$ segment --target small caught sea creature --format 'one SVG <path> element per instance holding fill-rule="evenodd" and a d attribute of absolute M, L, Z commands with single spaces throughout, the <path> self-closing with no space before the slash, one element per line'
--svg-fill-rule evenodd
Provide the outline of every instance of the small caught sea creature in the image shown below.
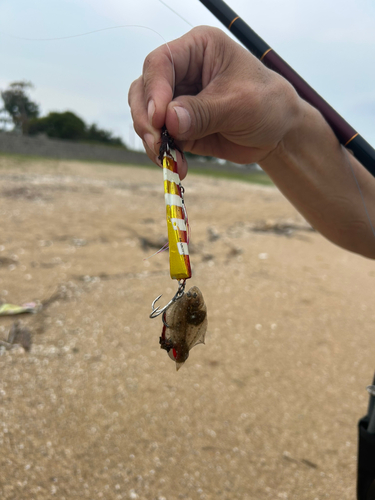
<path fill-rule="evenodd" d="M 190 290 L 172 304 L 163 314 L 163 328 L 160 340 L 161 348 L 167 350 L 169 357 L 176 362 L 177 371 L 182 366 L 189 356 L 189 351 L 197 344 L 204 343 L 207 326 L 207 309 L 201 292 L 198 287 L 193 286 Z"/>
<path fill-rule="evenodd" d="M 172 279 L 178 280 L 178 288 L 176 293 L 173 297 L 164 307 L 156 306 L 157 301 L 161 298 L 160 294 L 152 303 L 152 311 L 150 318 L 162 317 L 163 327 L 159 342 L 162 349 L 166 350 L 170 358 L 175 361 L 177 371 L 182 366 L 189 356 L 189 351 L 197 344 L 204 343 L 207 326 L 207 309 L 202 294 L 199 289 L 195 286 L 185 293 L 186 282 L 191 276 L 190 256 L 188 247 L 189 241 L 189 226 L 184 197 L 184 190 L 181 184 L 177 166 L 176 150 L 180 151 L 164 126 L 162 132 L 159 158 L 163 167 L 164 192 L 169 246 L 170 274 Z"/>

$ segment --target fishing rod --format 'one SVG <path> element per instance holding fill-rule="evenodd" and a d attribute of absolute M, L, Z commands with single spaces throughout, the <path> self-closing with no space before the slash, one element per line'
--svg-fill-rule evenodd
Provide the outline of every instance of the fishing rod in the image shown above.
<path fill-rule="evenodd" d="M 314 107 L 319 110 L 334 132 L 340 143 L 351 150 L 360 163 L 375 177 L 375 149 L 348 123 L 290 66 L 262 39 L 222 0 L 199 0 L 248 50 L 268 67 L 281 75 L 291 83 L 301 97 Z"/>

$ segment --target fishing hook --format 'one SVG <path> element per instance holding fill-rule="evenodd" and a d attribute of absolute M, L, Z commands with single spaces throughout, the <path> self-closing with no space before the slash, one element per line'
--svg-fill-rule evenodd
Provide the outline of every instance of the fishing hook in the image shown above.
<path fill-rule="evenodd" d="M 186 283 L 186 279 L 184 280 L 179 281 L 179 286 L 177 291 L 173 298 L 162 308 L 160 308 L 160 306 L 155 307 L 156 302 L 162 297 L 162 294 L 157 297 L 152 303 L 152 312 L 149 317 L 153 319 L 164 313 L 172 304 L 181 298 L 184 294 L 185 287 Z"/>

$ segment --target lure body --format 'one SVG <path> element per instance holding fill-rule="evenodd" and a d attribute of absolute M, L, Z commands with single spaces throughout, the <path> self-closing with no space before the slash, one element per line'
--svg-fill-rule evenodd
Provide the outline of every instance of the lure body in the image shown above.
<path fill-rule="evenodd" d="M 189 356 L 189 351 L 197 344 L 204 343 L 207 327 L 207 309 L 201 292 L 198 287 L 194 286 L 186 293 L 169 307 L 164 314 L 164 323 L 162 333 L 160 340 L 161 348 L 167 350 L 169 357 L 176 362 L 176 368 L 177 370 L 182 366 Z"/>
<path fill-rule="evenodd" d="M 191 270 L 188 246 L 188 223 L 186 211 L 183 198 L 183 189 L 181 185 L 177 167 L 177 161 L 175 151 L 176 147 L 173 140 L 165 129 L 162 136 L 162 144 L 160 150 L 160 156 L 162 159 L 164 186 L 169 247 L 170 273 L 172 279 L 183 280 L 187 279 L 191 277 Z"/>

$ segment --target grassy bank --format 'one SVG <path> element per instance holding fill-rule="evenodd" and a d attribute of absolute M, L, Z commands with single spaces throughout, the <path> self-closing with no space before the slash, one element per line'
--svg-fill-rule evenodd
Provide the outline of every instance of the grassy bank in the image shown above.
<path fill-rule="evenodd" d="M 203 162 L 201 167 L 199 168 L 195 166 L 189 168 L 189 173 L 206 176 L 213 178 L 224 179 L 246 182 L 268 186 L 272 186 L 274 185 L 271 179 L 263 172 L 243 172 L 238 170 L 226 171 L 219 168 L 216 170 L 212 168 L 212 164 L 207 168 Z M 29 162 L 49 162 L 53 161 L 60 162 L 78 162 L 94 164 L 105 164 L 122 167 L 135 166 L 142 168 L 152 169 L 156 166 L 149 164 L 140 164 L 136 165 L 133 163 L 122 163 L 97 160 L 81 160 L 61 159 L 37 156 L 8 153 L 0 152 L 0 168 L 12 168 L 9 164 L 2 164 L 1 160 L 10 160 L 19 166 L 26 167 Z"/>

